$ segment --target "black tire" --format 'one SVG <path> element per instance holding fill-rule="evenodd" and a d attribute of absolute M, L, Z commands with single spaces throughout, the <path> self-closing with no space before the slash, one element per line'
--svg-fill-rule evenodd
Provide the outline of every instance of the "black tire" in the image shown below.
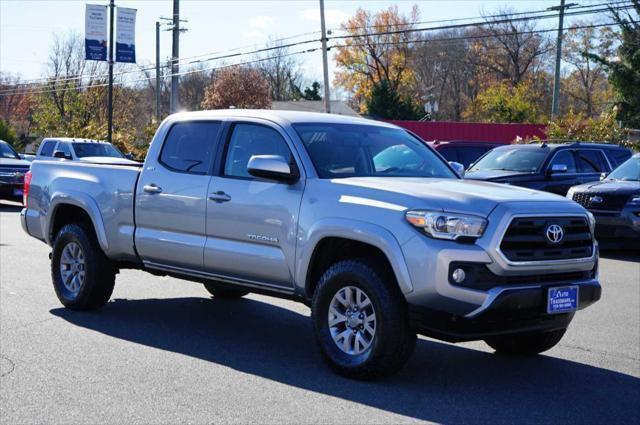
<path fill-rule="evenodd" d="M 52 282 L 57 296 L 61 303 L 67 308 L 77 310 L 94 310 L 100 308 L 108 302 L 112 294 L 115 282 L 116 269 L 113 264 L 106 256 L 100 247 L 93 230 L 85 224 L 68 224 L 61 228 L 54 241 L 51 263 Z M 65 248 L 72 243 L 79 245 L 84 257 L 84 281 L 77 292 L 73 292 L 64 284 L 61 274 L 61 257 Z"/>
<path fill-rule="evenodd" d="M 203 284 L 208 292 L 216 298 L 231 299 L 237 299 L 241 298 L 250 292 L 242 289 L 233 288 L 228 285 L 216 282 L 208 282 Z"/>
<path fill-rule="evenodd" d="M 316 339 L 323 357 L 330 367 L 339 374 L 351 378 L 366 380 L 374 379 L 390 375 L 398 371 L 407 361 L 415 348 L 416 334 L 410 330 L 406 302 L 396 283 L 395 278 L 366 260 L 354 259 L 339 262 L 331 266 L 322 276 L 314 293 L 312 305 L 312 318 Z M 332 299 L 340 290 L 350 285 L 363 291 L 370 300 L 375 310 L 376 327 L 375 333 L 367 349 L 359 354 L 349 354 L 338 347 L 331 334 L 328 315 Z"/>
<path fill-rule="evenodd" d="M 520 356 L 535 355 L 541 353 L 550 349 L 560 342 L 567 329 L 562 329 L 547 332 L 519 335 L 492 337 L 484 341 L 498 353 L 503 354 Z"/>

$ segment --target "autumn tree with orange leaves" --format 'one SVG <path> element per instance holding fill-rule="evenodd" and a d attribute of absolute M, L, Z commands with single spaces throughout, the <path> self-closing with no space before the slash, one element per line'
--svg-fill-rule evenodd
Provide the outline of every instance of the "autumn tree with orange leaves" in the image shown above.
<path fill-rule="evenodd" d="M 396 5 L 387 9 L 374 14 L 364 9 L 358 9 L 354 16 L 340 26 L 350 37 L 345 39 L 337 48 L 337 52 L 334 58 L 338 68 L 335 79 L 335 84 L 343 88 L 352 95 L 353 104 L 361 113 L 367 113 L 367 105 L 371 98 L 374 87 L 383 85 L 391 94 L 406 98 L 415 84 L 414 72 L 409 64 L 412 50 L 411 42 L 415 39 L 414 33 L 404 31 L 412 28 L 419 15 L 417 6 L 414 6 L 409 16 L 400 14 Z"/>
<path fill-rule="evenodd" d="M 269 84 L 258 69 L 246 66 L 235 66 L 218 71 L 212 84 L 207 88 L 202 105 L 203 109 L 213 109 L 240 108 L 261 109 L 270 107 L 271 101 Z"/>

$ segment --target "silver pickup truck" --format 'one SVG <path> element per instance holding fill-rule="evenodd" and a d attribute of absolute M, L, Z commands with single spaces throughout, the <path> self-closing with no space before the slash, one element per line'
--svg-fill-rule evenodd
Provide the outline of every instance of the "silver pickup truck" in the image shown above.
<path fill-rule="evenodd" d="M 599 300 L 601 291 L 597 273 L 598 252 L 592 215 L 575 202 L 556 195 L 497 184 L 462 180 L 453 167 L 421 140 L 403 129 L 381 122 L 323 114 L 267 111 L 234 110 L 175 114 L 161 123 L 142 166 L 112 161 L 106 165 L 59 160 L 34 161 L 25 183 L 26 208 L 22 212 L 22 226 L 26 232 L 50 245 L 53 286 L 60 301 L 69 309 L 97 309 L 109 301 L 118 270 L 131 267 L 199 282 L 215 297 L 235 298 L 253 292 L 297 300 L 310 306 L 316 339 L 324 358 L 339 374 L 364 379 L 387 375 L 399 369 L 410 357 L 418 334 L 453 342 L 483 339 L 498 352 L 523 355 L 546 351 L 559 342 L 577 311 Z"/>

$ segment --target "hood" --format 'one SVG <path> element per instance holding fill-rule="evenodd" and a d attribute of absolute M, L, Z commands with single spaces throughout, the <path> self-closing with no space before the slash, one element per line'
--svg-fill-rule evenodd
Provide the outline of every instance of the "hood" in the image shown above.
<path fill-rule="evenodd" d="M 419 208 L 441 210 L 474 214 L 486 216 L 499 204 L 507 202 L 562 202 L 572 204 L 572 201 L 558 195 L 519 187 L 487 182 L 449 179 L 364 177 L 357 178 L 333 179 L 332 183 L 351 187 L 349 195 L 364 196 L 383 202 L 389 202 L 402 205 L 408 208 Z M 369 192 L 373 190 L 378 191 L 374 196 Z"/>
<path fill-rule="evenodd" d="M 131 160 L 124 158 L 109 157 L 97 156 L 94 157 L 84 157 L 79 159 L 79 161 L 93 163 L 101 164 L 124 165 L 133 165 L 138 166 L 142 163 Z"/>
<path fill-rule="evenodd" d="M 574 187 L 574 192 L 592 192 L 602 194 L 616 194 L 623 195 L 627 194 L 631 195 L 640 193 L 640 182 L 636 181 L 603 180 L 605 181 L 601 181 L 591 182 Z"/>
<path fill-rule="evenodd" d="M 527 175 L 533 174 L 530 172 L 524 172 L 501 170 L 480 170 L 478 171 L 467 171 L 464 177 L 465 179 L 480 180 L 498 180 L 504 178 L 508 178 Z"/>
<path fill-rule="evenodd" d="M 5 168 L 23 168 L 28 169 L 30 166 L 30 162 L 25 160 L 20 159 L 0 158 L 0 167 Z"/>

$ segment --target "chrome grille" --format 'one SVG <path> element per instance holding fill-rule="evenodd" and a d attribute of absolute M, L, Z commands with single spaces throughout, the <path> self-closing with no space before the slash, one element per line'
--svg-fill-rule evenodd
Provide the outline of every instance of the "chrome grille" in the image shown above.
<path fill-rule="evenodd" d="M 622 209 L 628 200 L 629 195 L 608 194 L 585 192 L 573 194 L 573 200 L 589 210 L 618 211 Z"/>

